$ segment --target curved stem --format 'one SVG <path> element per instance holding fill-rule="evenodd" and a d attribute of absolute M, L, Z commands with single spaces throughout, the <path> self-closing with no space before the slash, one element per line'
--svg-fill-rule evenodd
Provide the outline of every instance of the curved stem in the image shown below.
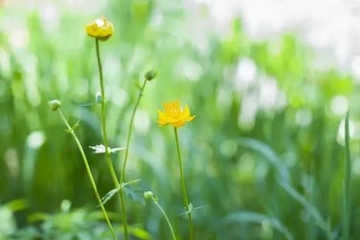
<path fill-rule="evenodd" d="M 74 139 L 82 157 L 91 185 L 94 191 L 100 207 L 104 215 L 106 221 L 113 235 L 114 239 L 117 239 L 117 237 L 104 206 L 102 203 L 101 198 L 99 193 L 93 176 L 86 156 L 83 149 L 81 144 L 75 133 L 73 129 L 69 124 L 60 109 L 57 110 L 60 116 L 68 131 L 72 136 Z"/>
<path fill-rule="evenodd" d="M 151 198 L 153 202 L 158 208 L 165 218 L 168 225 L 170 229 L 173 240 L 176 240 L 176 237 L 171 223 L 165 212 L 161 206 L 159 204 L 154 197 L 151 197 Z"/>
<path fill-rule="evenodd" d="M 124 195 L 122 191 L 121 187 L 118 181 L 114 167 L 112 163 L 111 157 L 109 149 L 109 144 L 107 136 L 106 127 L 106 115 L 105 98 L 105 94 L 103 76 L 101 60 L 100 56 L 99 41 L 98 39 L 95 39 L 96 49 L 96 53 L 99 71 L 100 86 L 101 92 L 101 121 L 102 133 L 103 141 L 105 149 L 106 160 L 112 179 L 116 187 L 116 188 L 120 189 L 119 192 L 119 196 L 120 198 L 122 215 L 124 231 L 125 239 L 128 240 L 128 234 L 127 219 L 125 207 L 125 202 Z"/>
<path fill-rule="evenodd" d="M 174 129 L 176 144 L 178 156 L 179 165 L 180 175 L 180 181 L 183 199 L 185 207 L 188 217 L 189 230 L 190 240 L 194 239 L 193 238 L 193 224 L 192 219 L 191 212 L 187 195 L 185 181 L 183 170 L 182 160 L 179 142 L 178 134 L 178 130 L 175 126 Z"/>
<path fill-rule="evenodd" d="M 129 128 L 127 137 L 123 164 L 121 172 L 120 181 L 122 184 L 125 180 L 125 174 L 126 166 L 128 158 L 130 141 L 131 140 L 131 136 L 133 125 L 134 120 L 137 108 L 143 95 L 143 92 L 147 82 L 147 80 L 145 79 L 140 89 L 138 98 L 135 104 L 131 117 L 129 125 Z"/>

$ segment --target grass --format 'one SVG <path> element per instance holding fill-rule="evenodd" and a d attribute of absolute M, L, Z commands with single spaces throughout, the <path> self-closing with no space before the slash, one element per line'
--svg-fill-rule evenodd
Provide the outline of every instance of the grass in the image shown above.
<path fill-rule="evenodd" d="M 159 76 L 148 84 L 136 112 L 126 170 L 126 178 L 142 180 L 124 187 L 129 233 L 139 239 L 169 239 L 172 235 L 163 213 L 150 204 L 146 205 L 142 196 L 143 192 L 150 190 L 156 193 L 178 239 L 184 239 L 189 230 L 186 216 L 181 215 L 184 206 L 178 180 L 177 151 L 171 130 L 157 127 L 157 110 L 162 108 L 162 103 L 175 99 L 189 105 L 196 118 L 181 130 L 180 143 L 188 197 L 194 207 L 191 213 L 194 226 L 194 239 L 321 239 L 359 239 L 360 233 L 357 229 L 360 197 L 350 191 L 360 184 L 357 166 L 359 152 L 357 132 L 349 139 L 349 121 L 345 120 L 346 131 L 340 127 L 347 115 L 333 111 L 335 97 L 342 97 L 350 103 L 352 122 L 360 118 L 357 106 L 359 88 L 351 75 L 335 68 L 319 69 L 315 63 L 312 50 L 298 40 L 297 35 L 287 34 L 271 40 L 255 41 L 246 36 L 240 19 L 233 19 L 228 35 L 202 33 L 207 39 L 199 46 L 196 36 L 185 20 L 189 17 L 185 10 L 173 9 L 160 2 L 136 1 L 116 1 L 102 8 L 115 27 L 115 33 L 101 50 L 107 107 L 106 125 L 109 146 L 125 146 L 133 109 L 138 97 L 138 87 L 142 82 L 144 73 L 150 69 L 156 69 Z M 0 239 L 28 239 L 72 237 L 79 239 L 112 238 L 90 184 L 77 147 L 69 135 L 64 133 L 61 122 L 47 107 L 48 100 L 56 98 L 62 101 L 62 111 L 67 113 L 68 122 L 81 121 L 75 133 L 83 146 L 101 196 L 105 196 L 114 186 L 105 162 L 89 148 L 102 142 L 100 113 L 95 101 L 99 90 L 94 45 L 84 33 L 83 26 L 95 16 L 89 13 L 59 12 L 61 18 L 55 31 L 47 28 L 38 13 L 18 9 L 0 12 L 4 22 L 18 17 L 24 21 L 18 26 L 4 26 L 1 31 L 0 48 L 0 151 L 3 160 L 0 164 L 0 223 Z M 121 234 L 123 229 L 119 202 L 115 197 L 108 199 L 105 206 L 116 232 Z M 275 94 L 279 103 L 285 97 L 285 104 L 266 105 L 259 95 L 268 82 L 276 81 L 280 94 Z M 236 73 L 239 66 L 256 66 L 255 79 L 249 86 L 243 85 Z M 22 27 L 27 34 L 28 40 L 22 49 L 9 42 L 9 36 Z M 112 153 L 113 164 L 119 176 L 123 161 L 121 153 Z M 152 22 L 160 12 L 164 20 L 157 25 Z M 27 202 L 16 208 L 17 202 Z M 71 204 L 64 208 L 64 201 Z"/>

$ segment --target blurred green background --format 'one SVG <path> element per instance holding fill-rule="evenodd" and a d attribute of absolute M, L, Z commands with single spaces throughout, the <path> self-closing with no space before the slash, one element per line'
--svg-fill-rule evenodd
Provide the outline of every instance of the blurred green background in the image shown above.
<path fill-rule="evenodd" d="M 156 123 L 158 109 L 162 109 L 162 103 L 178 99 L 184 104 L 188 104 L 196 119 L 180 130 L 180 140 L 183 154 L 189 198 L 194 207 L 196 239 L 246 240 L 255 239 L 338 239 L 341 234 L 343 183 L 345 168 L 344 133 L 344 116 L 350 108 L 351 155 L 352 159 L 351 232 L 352 240 L 360 239 L 360 196 L 356 193 L 360 183 L 359 132 L 359 83 L 350 74 L 335 67 L 319 67 L 319 59 L 311 47 L 303 43 L 297 34 L 288 33 L 270 39 L 256 40 L 247 35 L 241 18 L 234 18 L 218 32 L 209 18 L 206 6 L 191 8 L 181 1 L 128 0 L 80 3 L 53 1 L 35 4 L 25 3 L 3 5 L 0 12 L 0 239 L 105 239 L 110 236 L 90 185 L 80 155 L 72 138 L 66 133 L 59 117 L 47 107 L 47 101 L 56 98 L 62 101 L 62 110 L 71 124 L 81 121 L 77 133 L 89 159 L 100 192 L 103 196 L 114 187 L 103 156 L 92 154 L 90 147 L 101 143 L 99 106 L 94 104 L 99 88 L 94 41 L 85 35 L 84 26 L 92 19 L 104 15 L 114 24 L 115 34 L 107 42 L 101 43 L 102 56 L 108 100 L 108 133 L 112 146 L 124 146 L 131 111 L 138 94 L 137 87 L 147 70 L 156 69 L 159 76 L 148 84 L 136 116 L 126 180 L 142 179 L 128 189 L 127 212 L 133 239 L 171 239 L 165 220 L 154 205 L 143 200 L 142 193 L 150 189 L 158 196 L 159 202 L 169 216 L 180 239 L 186 239 L 187 225 L 186 219 L 179 215 L 184 211 L 179 184 L 177 158 L 173 132 L 170 127 L 159 128 Z M 120 235 L 122 228 L 117 199 L 111 199 L 106 205 Z M 119 174 L 122 161 L 122 153 L 112 155 Z"/>

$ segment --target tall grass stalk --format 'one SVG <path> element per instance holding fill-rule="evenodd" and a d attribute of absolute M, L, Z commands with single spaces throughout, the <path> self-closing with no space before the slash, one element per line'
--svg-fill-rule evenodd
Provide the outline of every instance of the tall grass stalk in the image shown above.
<path fill-rule="evenodd" d="M 116 174 L 111 158 L 106 128 L 106 113 L 105 98 L 105 94 L 103 76 L 101 60 L 100 53 L 99 40 L 95 38 L 96 52 L 97 59 L 99 71 L 99 75 L 101 94 L 101 125 L 103 142 L 105 149 L 106 161 L 113 181 L 116 187 L 116 188 L 120 189 L 119 191 L 119 195 L 121 207 L 123 224 L 125 240 L 129 240 L 128 233 L 127 218 L 126 214 L 125 201 L 123 191 L 121 190 L 121 186 L 117 178 Z"/>
<path fill-rule="evenodd" d="M 117 239 L 117 236 L 111 223 L 109 219 L 109 217 L 103 204 L 102 203 L 101 198 L 99 193 L 93 176 L 86 156 L 81 144 L 75 133 L 74 129 L 70 126 L 59 107 L 57 110 L 61 119 L 65 125 L 67 129 L 67 131 L 71 134 L 75 141 L 79 151 L 82 157 L 90 182 L 95 194 L 100 207 L 104 215 L 106 221 L 109 227 L 114 238 L 115 239 Z"/>
<path fill-rule="evenodd" d="M 350 209 L 351 201 L 350 196 L 351 174 L 351 169 L 352 169 L 351 165 L 350 146 L 349 125 L 349 110 L 346 115 L 345 122 L 345 176 L 343 184 L 344 188 L 343 201 L 343 213 L 342 226 L 343 240 L 349 240 L 350 238 Z"/>

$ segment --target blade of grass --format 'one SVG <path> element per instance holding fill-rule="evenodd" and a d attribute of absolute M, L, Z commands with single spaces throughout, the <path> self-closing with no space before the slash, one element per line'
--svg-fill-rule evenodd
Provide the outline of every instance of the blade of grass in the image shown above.
<path fill-rule="evenodd" d="M 327 223 L 323 218 L 315 206 L 312 204 L 292 187 L 287 183 L 282 182 L 278 180 L 279 185 L 293 198 L 305 208 L 307 209 L 308 213 L 312 216 L 315 221 L 316 225 L 320 228 L 326 233 L 327 237 L 328 240 L 333 239 L 333 238 L 330 227 Z"/>
<path fill-rule="evenodd" d="M 264 215 L 258 213 L 250 212 L 236 212 L 230 214 L 226 217 L 225 218 L 225 223 L 239 222 L 250 223 L 258 223 L 260 224 L 264 222 L 268 222 L 272 227 L 280 232 L 284 235 L 286 239 L 290 240 L 294 240 L 294 238 L 284 224 L 283 224 L 275 218 Z"/>
<path fill-rule="evenodd" d="M 349 131 L 349 111 L 348 111 L 345 118 L 345 127 L 344 132 L 345 130 L 345 176 L 343 184 L 343 192 L 344 190 L 343 199 L 343 209 L 342 226 L 342 230 L 343 240 L 349 240 L 350 236 L 350 194 L 351 166 L 350 146 L 349 139 L 350 141 Z"/>
<path fill-rule="evenodd" d="M 286 167 L 281 163 L 280 159 L 273 149 L 271 147 L 264 143 L 255 139 L 240 137 L 237 140 L 237 141 L 239 145 L 252 150 L 258 153 L 274 167 L 279 173 L 282 179 L 287 180 L 289 180 L 289 173 Z"/>
<path fill-rule="evenodd" d="M 304 207 L 314 219 L 318 227 L 322 229 L 325 233 L 328 240 L 334 239 L 334 238 L 329 225 L 323 218 L 315 206 L 293 188 L 290 184 L 289 172 L 287 168 L 281 163 L 281 160 L 276 153 L 271 147 L 264 143 L 255 139 L 245 138 L 240 137 L 238 140 L 239 145 L 250 149 L 258 153 L 274 167 L 278 171 L 279 175 L 277 178 L 278 183 L 290 196 Z"/>

